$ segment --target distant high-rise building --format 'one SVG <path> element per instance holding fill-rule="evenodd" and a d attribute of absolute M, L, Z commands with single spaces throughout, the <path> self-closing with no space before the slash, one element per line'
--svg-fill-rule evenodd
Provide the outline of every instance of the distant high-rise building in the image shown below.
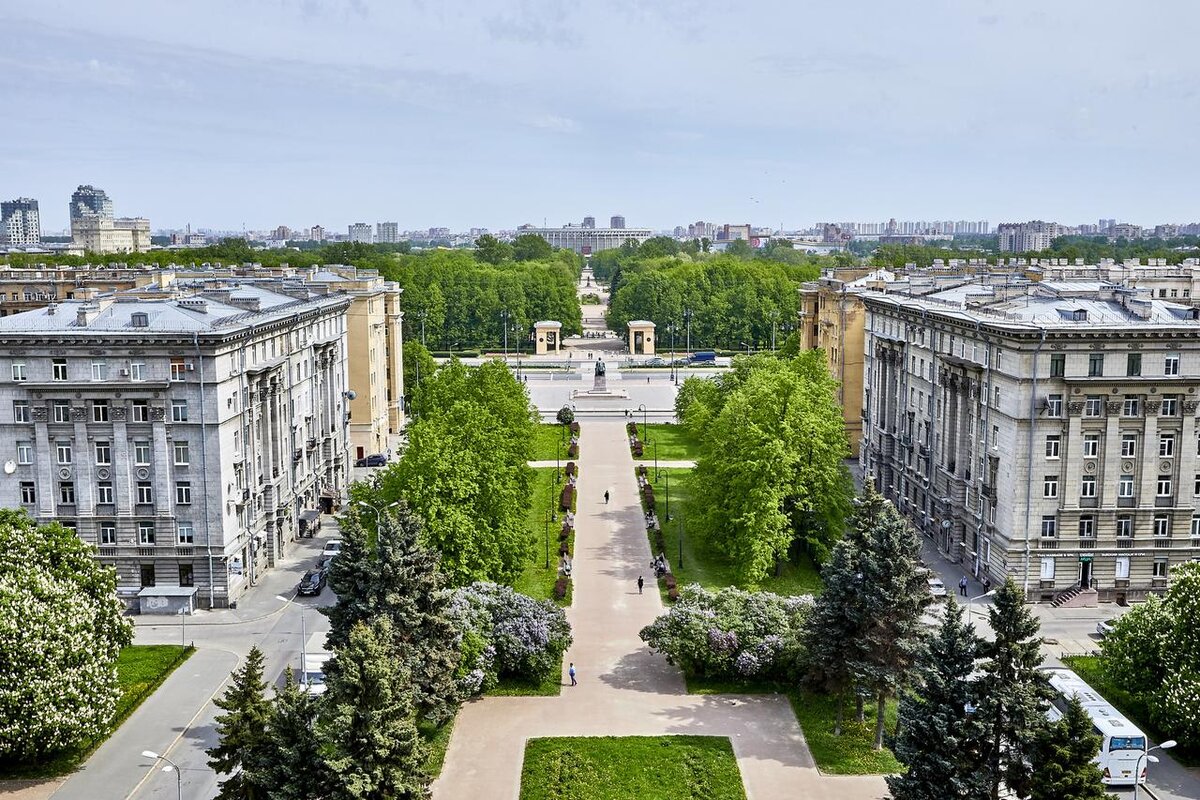
<path fill-rule="evenodd" d="M 0 243 L 18 247 L 39 246 L 41 234 L 38 201 L 28 198 L 19 198 L 0 203 Z"/>
<path fill-rule="evenodd" d="M 626 226 L 626 222 L 624 217 L 620 215 L 613 215 L 610 220 L 610 228 L 615 229 L 624 229 Z"/>
<path fill-rule="evenodd" d="M 76 248 L 95 253 L 134 252 L 143 252 L 149 249 L 151 244 L 149 221 L 144 218 L 114 218 L 113 203 L 104 190 L 90 185 L 80 185 L 72 195 L 70 205 L 70 217 L 72 244 Z"/>
<path fill-rule="evenodd" d="M 90 185 L 80 185 L 72 195 L 70 203 L 70 219 L 74 220 L 89 217 L 111 218 L 114 216 L 113 203 L 104 190 Z"/>
<path fill-rule="evenodd" d="M 381 243 L 394 244 L 400 242 L 398 223 L 394 222 L 379 222 L 376 226 L 376 242 Z"/>
<path fill-rule="evenodd" d="M 584 216 L 582 223 L 582 227 L 585 228 L 594 229 L 596 226 L 595 217 L 591 216 Z"/>
<path fill-rule="evenodd" d="M 1004 252 L 1034 252 L 1048 249 L 1053 239 L 1060 235 L 1060 226 L 1056 223 L 1037 220 L 1029 222 L 1000 224 L 997 229 L 999 237 L 999 251 Z"/>
<path fill-rule="evenodd" d="M 1116 224 L 1116 218 L 1099 218 L 1099 227 L 1102 232 L 1112 227 Z"/>
<path fill-rule="evenodd" d="M 278 241 L 286 241 L 292 238 L 293 233 L 289 227 L 285 225 L 280 225 L 273 231 L 272 239 Z"/>
<path fill-rule="evenodd" d="M 370 244 L 373 240 L 372 233 L 372 227 L 369 223 L 353 223 L 348 226 L 348 239 L 352 242 L 358 242 Z"/>
<path fill-rule="evenodd" d="M 310 241 L 315 241 L 320 242 L 325 241 L 326 237 L 325 229 L 319 225 L 314 225 L 310 231 Z"/>

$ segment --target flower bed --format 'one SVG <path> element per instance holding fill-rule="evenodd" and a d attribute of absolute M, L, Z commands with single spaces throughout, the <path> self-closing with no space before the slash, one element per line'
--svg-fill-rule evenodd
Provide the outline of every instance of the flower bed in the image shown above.
<path fill-rule="evenodd" d="M 571 483 L 567 483 L 563 488 L 560 495 L 560 502 L 559 506 L 561 511 L 567 511 L 571 510 L 575 492 L 575 486 Z"/>

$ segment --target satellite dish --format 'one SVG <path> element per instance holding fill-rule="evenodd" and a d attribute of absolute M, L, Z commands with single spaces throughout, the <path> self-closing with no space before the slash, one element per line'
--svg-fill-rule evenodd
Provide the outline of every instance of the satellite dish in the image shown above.
<path fill-rule="evenodd" d="M 4 463 L 4 470 L 5 474 L 13 474 L 16 470 L 17 465 L 13 460 L 9 460 Z"/>

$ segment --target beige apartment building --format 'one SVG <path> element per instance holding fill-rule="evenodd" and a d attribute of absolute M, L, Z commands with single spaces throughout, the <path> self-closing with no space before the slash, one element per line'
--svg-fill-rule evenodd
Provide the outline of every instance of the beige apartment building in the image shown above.
<path fill-rule="evenodd" d="M 151 237 L 149 221 L 144 218 L 116 218 L 100 216 L 87 216 L 71 219 L 72 250 L 95 253 L 145 252 L 151 248 Z"/>

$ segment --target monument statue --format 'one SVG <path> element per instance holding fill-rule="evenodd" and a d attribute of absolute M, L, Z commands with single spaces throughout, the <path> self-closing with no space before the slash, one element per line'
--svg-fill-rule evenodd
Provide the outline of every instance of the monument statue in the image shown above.
<path fill-rule="evenodd" d="M 606 391 L 606 367 L 601 357 L 596 363 L 595 366 L 594 383 L 592 392 L 602 392 Z"/>

